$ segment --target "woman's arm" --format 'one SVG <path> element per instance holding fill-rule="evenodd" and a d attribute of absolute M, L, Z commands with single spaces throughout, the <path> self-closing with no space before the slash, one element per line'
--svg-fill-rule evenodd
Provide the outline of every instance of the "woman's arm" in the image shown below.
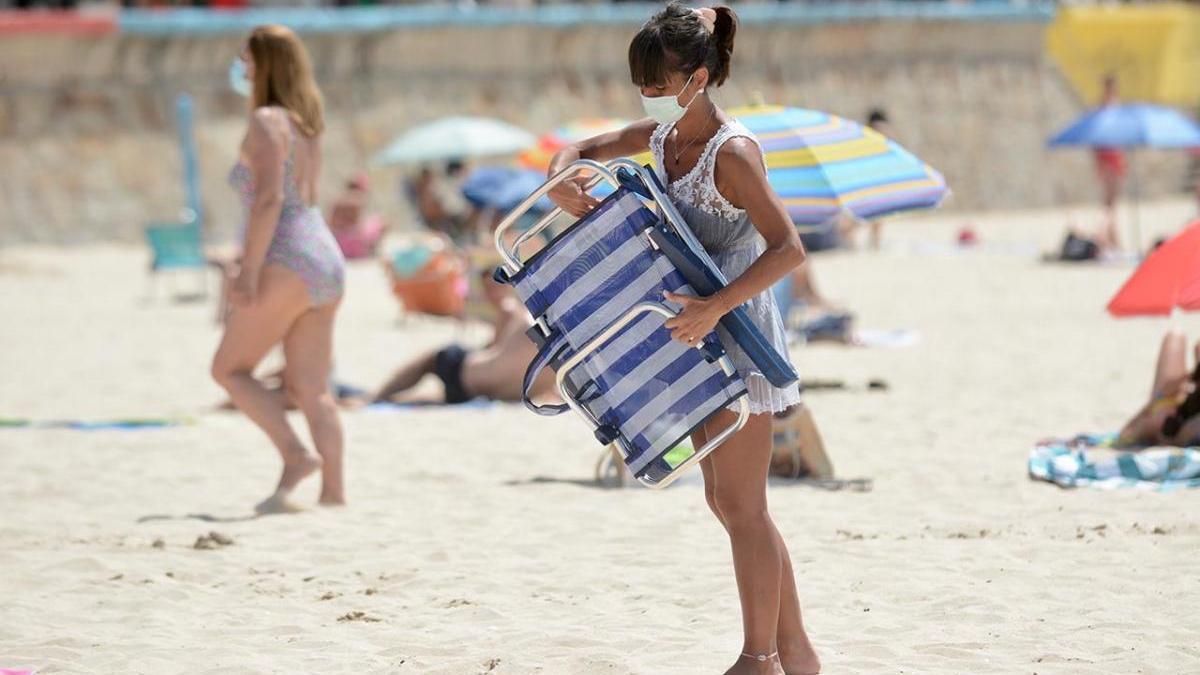
<path fill-rule="evenodd" d="M 691 298 L 668 293 L 668 299 L 684 305 L 681 314 L 665 323 L 675 338 L 686 342 L 689 337 L 700 338 L 713 329 L 720 317 L 771 287 L 776 282 L 804 262 L 806 254 L 797 232 L 781 200 L 769 184 L 759 148 L 753 141 L 743 138 L 734 138 L 724 144 L 718 153 L 716 182 L 723 196 L 735 207 L 744 209 L 766 242 L 766 248 L 757 260 L 741 275 L 715 294 L 706 298 Z"/>
<path fill-rule="evenodd" d="M 554 156 L 549 167 L 548 176 L 553 176 L 579 159 L 588 159 L 602 162 L 620 157 L 637 154 L 648 149 L 650 137 L 657 125 L 654 120 L 647 118 L 615 131 L 602 134 L 565 147 Z M 565 211 L 578 218 L 589 212 L 600 202 L 583 191 L 589 179 L 586 175 L 561 182 L 547 195 Z"/>
<path fill-rule="evenodd" d="M 247 158 L 254 186 L 254 199 L 251 205 L 244 243 L 241 273 L 235 287 L 235 298 L 241 304 L 251 303 L 257 292 L 258 278 L 277 225 L 284 197 L 284 165 L 287 155 L 286 134 L 280 125 L 281 119 L 276 111 L 266 107 L 255 110 L 251 118 L 246 146 Z"/>

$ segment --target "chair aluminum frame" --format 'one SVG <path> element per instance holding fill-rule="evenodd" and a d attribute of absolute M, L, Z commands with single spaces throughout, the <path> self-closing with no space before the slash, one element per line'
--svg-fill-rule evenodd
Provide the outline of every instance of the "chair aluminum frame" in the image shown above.
<path fill-rule="evenodd" d="M 696 251 L 704 251 L 676 208 L 662 192 L 644 167 L 626 157 L 604 164 L 591 160 L 578 160 L 554 175 L 510 212 L 497 227 L 494 236 L 494 243 L 503 260 L 506 271 L 511 275 L 519 271 L 523 265 L 517 253 L 522 245 L 540 232 L 562 213 L 561 207 L 555 207 L 516 239 L 509 249 L 502 240 L 505 231 L 539 200 L 560 183 L 584 171 L 591 171 L 597 174 L 586 186 L 587 191 L 605 180 L 615 188 L 622 187 L 615 171 L 623 168 L 629 170 L 643 182 L 650 194 L 650 199 L 642 198 L 660 209 L 669 225 Z M 633 307 L 595 336 L 559 367 L 556 376 L 556 384 L 560 395 L 569 407 L 585 419 L 594 432 L 602 425 L 567 390 L 567 375 L 639 316 L 649 313 L 658 313 L 668 319 L 676 316 L 676 312 L 662 303 L 642 302 Z M 683 463 L 673 468 L 665 479 L 654 483 L 638 476 L 639 483 L 653 489 L 665 488 L 691 467 L 716 449 L 746 424 L 750 415 L 747 392 L 737 398 L 739 408 L 737 419 L 699 448 Z M 716 362 L 728 377 L 737 374 L 728 355 L 722 355 Z M 539 318 L 539 328 L 548 333 L 546 324 Z M 723 283 L 727 283 L 719 269 L 712 265 Z M 703 350 L 705 342 L 699 341 L 693 348 Z"/>

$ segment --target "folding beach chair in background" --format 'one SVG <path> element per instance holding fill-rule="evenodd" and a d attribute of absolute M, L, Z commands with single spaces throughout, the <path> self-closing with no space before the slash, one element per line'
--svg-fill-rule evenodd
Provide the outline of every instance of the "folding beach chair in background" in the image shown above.
<path fill-rule="evenodd" d="M 686 295 L 710 295 L 727 282 L 648 171 L 630 160 L 616 160 L 608 165 L 581 159 L 549 180 L 501 222 L 494 237 L 504 262 L 495 279 L 512 285 L 536 322 L 529 335 L 540 347 L 525 376 L 525 405 L 541 415 L 555 415 L 571 409 L 584 418 L 602 445 L 615 444 L 632 476 L 645 486 L 665 487 L 743 426 L 749 416 L 747 390 L 714 331 L 692 348 L 673 340 L 663 323 L 680 309 L 663 298 L 664 290 Z M 534 203 L 558 183 L 586 171 L 594 172 L 593 186 L 603 179 L 618 189 L 592 211 L 523 262 L 515 253 L 559 214 L 556 208 L 510 243 L 504 233 Z M 796 382 L 796 373 L 755 328 L 742 307 L 722 318 L 722 324 L 777 387 Z M 686 452 L 672 452 L 708 419 L 731 405 L 739 410 L 738 418 L 699 448 Z M 527 398 L 531 385 L 545 367 L 553 368 L 563 405 L 537 405 Z"/>
<path fill-rule="evenodd" d="M 184 213 L 179 222 L 149 224 L 145 228 L 145 238 L 151 250 L 150 268 L 152 291 L 150 295 L 157 297 L 159 273 L 186 270 L 196 271 L 200 281 L 194 297 L 207 297 L 207 272 L 209 262 L 204 250 L 200 225 L 188 209 L 184 209 Z"/>
<path fill-rule="evenodd" d="M 403 310 L 403 320 L 415 315 L 424 315 L 453 318 L 462 321 L 468 288 L 465 263 L 447 236 L 412 236 L 401 244 L 384 263 L 393 291 Z"/>
<path fill-rule="evenodd" d="M 153 222 L 145 227 L 145 236 L 151 252 L 150 273 L 150 283 L 152 287 L 148 295 L 157 296 L 158 277 L 161 272 L 193 271 L 199 279 L 197 291 L 181 296 L 177 292 L 172 295 L 179 297 L 206 298 L 208 294 L 207 271 L 210 267 L 223 269 L 222 265 L 210 259 L 205 250 L 203 235 L 203 213 L 199 190 L 197 161 L 192 130 L 193 124 L 192 100 L 188 94 L 180 94 L 176 101 L 177 124 L 184 169 L 184 186 L 188 205 L 181 210 L 180 220 L 173 222 Z"/>

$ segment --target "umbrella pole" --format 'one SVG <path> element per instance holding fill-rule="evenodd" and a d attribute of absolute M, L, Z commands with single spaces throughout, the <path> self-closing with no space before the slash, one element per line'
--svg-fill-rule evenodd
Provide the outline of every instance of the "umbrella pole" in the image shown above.
<path fill-rule="evenodd" d="M 1139 169 L 1136 159 L 1136 149 L 1130 149 L 1130 156 L 1132 191 L 1132 241 L 1134 253 L 1140 257 L 1142 252 L 1140 238 L 1140 192 Z"/>

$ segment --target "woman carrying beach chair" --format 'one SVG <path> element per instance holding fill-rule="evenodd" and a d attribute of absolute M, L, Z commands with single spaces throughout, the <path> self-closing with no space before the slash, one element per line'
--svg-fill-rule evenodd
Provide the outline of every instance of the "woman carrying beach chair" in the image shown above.
<path fill-rule="evenodd" d="M 694 347 L 715 329 L 747 388 L 750 415 L 744 426 L 701 462 L 708 504 L 729 534 L 743 617 L 744 649 L 726 673 L 817 674 L 820 662 L 804 630 L 789 553 L 767 510 L 766 487 L 772 448 L 772 415 L 799 404 L 798 387 L 776 388 L 718 322 L 726 314 L 743 305 L 755 326 L 782 355 L 787 353 L 786 333 L 769 288 L 805 260 L 804 249 L 781 201 L 769 186 L 762 151 L 751 133 L 716 106 L 708 95 L 708 88 L 721 85 L 729 75 L 736 25 L 736 16 L 728 7 L 693 9 L 674 2 L 644 25 L 630 44 L 629 61 L 633 83 L 640 88 L 648 118 L 621 129 L 570 145 L 556 155 L 549 169 L 551 177 L 582 159 L 602 162 L 651 150 L 668 196 L 730 283 L 708 298 L 666 293 L 666 299 L 680 309 L 666 324 L 674 339 Z M 600 203 L 587 192 L 588 177 L 560 181 L 549 195 L 567 213 L 582 218 Z M 720 430 L 736 424 L 737 414 L 726 408 L 707 420 L 692 437 L 698 449 Z"/>

